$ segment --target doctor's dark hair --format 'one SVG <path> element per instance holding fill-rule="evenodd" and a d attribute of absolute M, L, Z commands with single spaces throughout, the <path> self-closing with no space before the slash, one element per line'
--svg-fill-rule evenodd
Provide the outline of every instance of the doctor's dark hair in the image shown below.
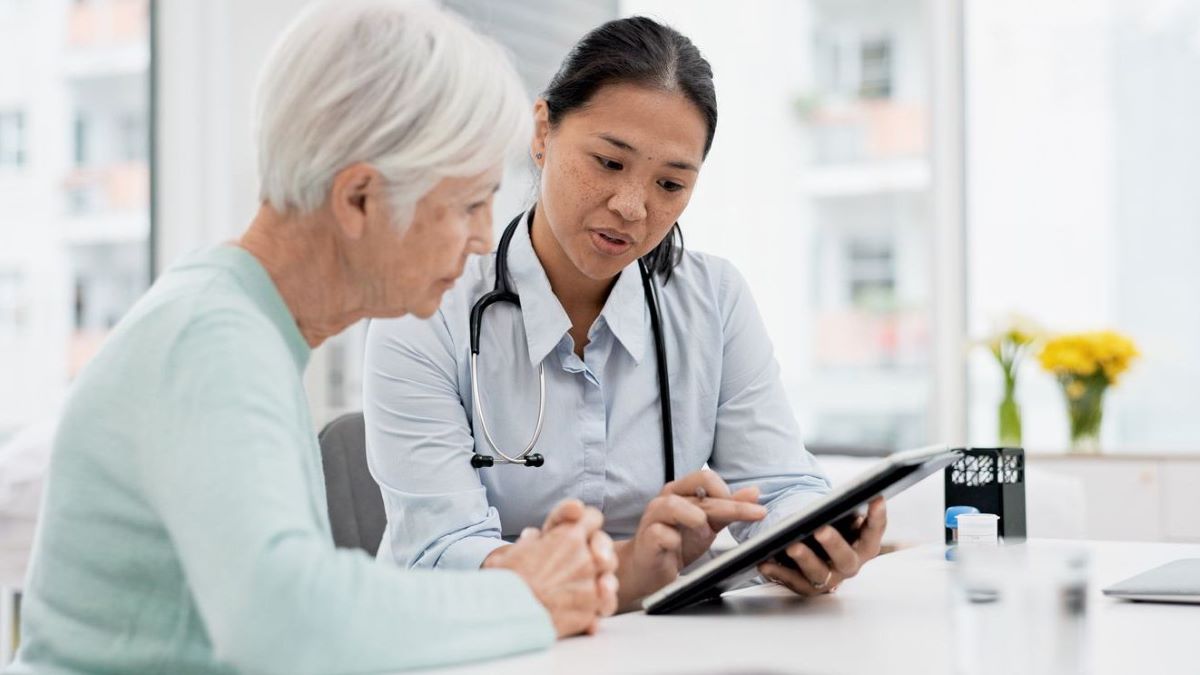
<path fill-rule="evenodd" d="M 708 154 L 713 141 L 717 120 L 717 106 L 711 66 L 690 39 L 673 29 L 648 18 L 638 16 L 607 22 L 584 36 L 572 49 L 542 95 L 547 104 L 549 125 L 553 128 L 569 113 L 585 107 L 598 90 L 606 85 L 628 83 L 682 93 L 698 110 L 706 123 L 707 132 L 703 156 Z M 662 242 L 642 258 L 649 270 L 669 280 L 672 270 L 682 259 L 683 237 L 677 222 Z"/>

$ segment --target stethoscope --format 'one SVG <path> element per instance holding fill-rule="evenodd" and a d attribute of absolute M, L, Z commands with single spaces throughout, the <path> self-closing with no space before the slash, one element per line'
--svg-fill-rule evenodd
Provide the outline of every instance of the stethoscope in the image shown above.
<path fill-rule="evenodd" d="M 544 456 L 532 452 L 543 430 L 546 396 L 546 382 L 543 363 L 538 366 L 539 388 L 539 400 L 537 418 L 533 435 L 522 451 L 514 456 L 507 455 L 498 447 L 488 427 L 480 395 L 477 364 L 480 347 L 481 324 L 485 310 L 495 303 L 506 302 L 521 306 L 520 296 L 510 287 L 507 270 L 508 248 L 523 214 L 514 218 L 502 234 L 496 254 L 494 289 L 480 297 L 470 311 L 470 366 L 473 404 L 486 440 L 496 456 L 473 453 L 470 464 L 477 469 L 492 466 L 497 462 L 504 464 L 523 464 L 528 467 L 543 466 Z M 665 483 L 674 479 L 673 435 L 666 353 L 661 325 L 658 292 L 651 274 L 643 261 L 639 259 L 638 264 L 654 335 L 661 415 Z M 533 212 L 531 208 L 528 219 L 532 222 Z"/>

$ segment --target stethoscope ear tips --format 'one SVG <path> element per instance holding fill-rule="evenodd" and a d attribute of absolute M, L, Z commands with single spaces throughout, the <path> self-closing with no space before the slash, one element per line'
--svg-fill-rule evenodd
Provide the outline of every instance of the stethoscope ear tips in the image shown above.
<path fill-rule="evenodd" d="M 544 463 L 544 457 L 540 454 L 535 453 L 528 456 L 525 460 L 525 465 L 528 467 L 541 467 Z"/>

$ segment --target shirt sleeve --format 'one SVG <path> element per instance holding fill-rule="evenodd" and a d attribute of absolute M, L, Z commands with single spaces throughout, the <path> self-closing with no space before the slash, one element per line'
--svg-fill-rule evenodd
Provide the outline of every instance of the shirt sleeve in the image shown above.
<path fill-rule="evenodd" d="M 138 460 L 144 492 L 170 537 L 216 655 L 239 670 L 260 673 L 356 673 L 379 672 L 485 658 L 547 646 L 555 638 L 548 616 L 521 579 L 505 571 L 445 572 L 412 571 L 379 564 L 360 551 L 336 550 L 330 539 L 319 468 L 296 367 L 284 351 L 253 337 L 274 329 L 255 317 L 226 313 L 212 321 L 190 325 L 175 342 L 161 386 L 161 416 L 152 426 L 168 431 Z"/>
<path fill-rule="evenodd" d="M 469 464 L 475 447 L 470 421 L 460 394 L 454 348 L 450 333 L 440 312 L 427 321 L 411 317 L 372 321 L 367 332 L 364 366 L 364 408 L 368 456 L 372 473 L 381 487 L 388 521 L 379 557 L 410 568 L 478 569 L 492 551 L 504 544 L 498 511 L 490 505 L 478 471 Z"/>
<path fill-rule="evenodd" d="M 755 302 L 744 279 L 731 264 L 724 261 L 719 283 L 718 302 L 722 316 L 724 342 L 722 368 L 713 452 L 709 464 L 734 490 L 757 485 L 761 491 L 760 501 L 768 510 L 767 518 L 755 523 L 735 523 L 729 527 L 736 540 L 743 541 L 828 492 L 830 485 L 813 457 L 806 449 L 780 377 L 780 369 L 773 353 L 773 348 Z"/>

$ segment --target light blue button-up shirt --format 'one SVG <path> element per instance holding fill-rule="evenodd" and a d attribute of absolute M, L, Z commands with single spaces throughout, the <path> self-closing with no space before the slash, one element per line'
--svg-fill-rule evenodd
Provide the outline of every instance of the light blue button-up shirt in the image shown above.
<path fill-rule="evenodd" d="M 534 430 L 538 407 L 538 364 L 544 364 L 547 390 L 544 430 L 535 450 L 545 456 L 545 466 L 502 465 L 476 470 L 469 464 L 472 452 L 491 454 L 473 406 L 469 360 L 469 313 L 477 298 L 493 289 L 495 255 L 473 259 L 434 317 L 373 320 L 368 331 L 364 373 L 364 401 L 370 469 L 381 486 L 389 521 L 378 556 L 408 567 L 478 568 L 489 553 L 528 526 L 539 526 L 555 502 L 574 496 L 605 514 L 605 529 L 617 540 L 633 535 L 646 505 L 663 487 L 663 449 L 654 339 L 637 263 L 623 269 L 590 333 L 583 360 L 575 356 L 569 321 L 534 252 L 526 226 L 516 231 L 509 248 L 509 274 L 523 305 L 493 304 L 484 315 L 478 359 L 480 394 L 493 438 L 510 457 L 524 449 Z M 708 465 L 734 489 L 757 485 L 769 514 L 765 521 L 731 527 L 739 541 L 828 491 L 829 485 L 805 447 L 782 385 L 772 347 L 746 282 L 729 262 L 714 256 L 688 251 L 667 284 L 659 281 L 663 330 L 669 370 L 677 478 Z"/>

